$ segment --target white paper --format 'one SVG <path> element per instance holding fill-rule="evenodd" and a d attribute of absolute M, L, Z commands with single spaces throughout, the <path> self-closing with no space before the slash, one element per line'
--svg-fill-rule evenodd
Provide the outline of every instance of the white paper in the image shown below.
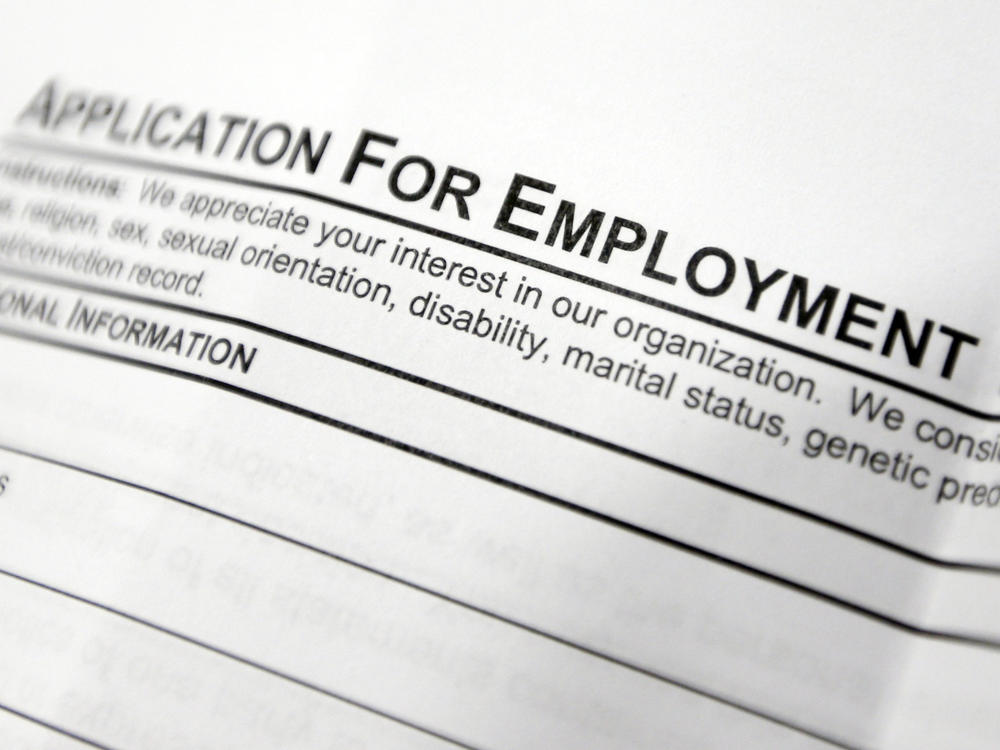
<path fill-rule="evenodd" d="M 3 139 L 0 164 L 0 746 L 16 748 L 643 748 L 994 748 L 1000 740 L 995 684 L 1000 676 L 1000 406 L 996 244 L 998 171 L 995 9 L 985 4 L 673 4 L 669 7 L 456 4 L 268 7 L 192 4 L 148 7 L 64 4 L 10 8 L 0 33 Z"/>

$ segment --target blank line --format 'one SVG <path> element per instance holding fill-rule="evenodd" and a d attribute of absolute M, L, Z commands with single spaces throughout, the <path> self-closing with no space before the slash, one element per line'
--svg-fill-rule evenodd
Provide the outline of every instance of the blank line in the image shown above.
<path fill-rule="evenodd" d="M 16 709 L 6 704 L 0 703 L 0 710 L 4 711 L 10 714 L 43 727 L 58 734 L 81 743 L 100 750 L 114 750 L 109 746 L 105 745 L 71 731 L 63 727 Z"/>
<path fill-rule="evenodd" d="M 144 485 L 46 456 L 0 444 L 0 449 L 134 489 L 248 529 L 406 587 L 585 654 L 692 693 L 825 742 L 843 747 L 837 740 L 781 718 L 716 694 L 674 677 L 547 631 L 394 574 L 246 520 Z"/>
<path fill-rule="evenodd" d="M 244 319 L 175 303 L 14 268 L 0 264 L 0 272 L 20 278 L 183 313 L 244 328 L 420 386 L 636 460 L 739 496 L 751 501 L 843 533 L 922 563 L 944 568 L 966 570 L 994 574 L 1000 573 L 1000 564 L 950 560 L 937 557 L 915 547 L 891 540 L 860 528 L 738 486 L 717 478 L 613 442 L 446 385 L 442 383 L 277 329 Z"/>
<path fill-rule="evenodd" d="M 567 279 L 755 340 L 893 387 L 975 418 L 990 421 L 1000 421 L 1000 414 L 989 413 L 884 375 L 734 324 L 643 294 L 451 232 L 309 190 L 205 170 L 134 157 L 110 154 L 88 149 L 39 142 L 22 136 L 7 135 L 2 139 L 8 144 L 45 152 L 58 153 L 75 157 L 199 178 L 297 196 L 381 220 L 534 268 L 543 272 Z"/>
<path fill-rule="evenodd" d="M 184 379 L 221 390 L 355 435 L 520 493 L 629 533 L 688 553 L 851 612 L 886 626 L 927 638 L 962 643 L 992 650 L 1000 650 L 1000 642 L 972 634 L 923 628 L 832 594 L 667 535 L 575 503 L 444 456 L 249 389 L 201 375 L 145 361 L 19 331 L 0 326 L 0 334 L 44 345 L 76 352 Z"/>
<path fill-rule="evenodd" d="M 481 750 L 481 749 L 422 725 L 345 695 L 325 688 L 319 685 L 274 668 L 146 619 L 102 603 L 0 567 L 0 574 L 114 615 L 201 648 L 245 665 L 374 714 L 466 750 Z"/>

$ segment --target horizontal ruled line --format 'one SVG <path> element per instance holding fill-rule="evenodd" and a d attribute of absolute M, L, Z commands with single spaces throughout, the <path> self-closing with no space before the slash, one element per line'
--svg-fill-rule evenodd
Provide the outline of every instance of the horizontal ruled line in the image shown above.
<path fill-rule="evenodd" d="M 379 716 L 465 750 L 483 750 L 425 726 L 358 700 L 248 658 L 128 612 L 10 570 L 0 568 L 0 574 L 21 582 L 116 616 L 187 643 L 278 678 Z"/>
<path fill-rule="evenodd" d="M 920 627 L 841 597 L 670 536 L 638 525 L 419 447 L 243 387 L 191 372 L 7 328 L 0 326 L 0 334 L 43 345 L 66 350 L 171 376 L 214 388 L 339 430 L 466 474 L 642 538 L 692 555 L 855 614 L 890 628 L 926 638 L 966 644 L 991 650 L 1000 650 L 1000 641 L 969 634 Z"/>
<path fill-rule="evenodd" d="M 837 740 L 752 707 L 721 696 L 683 680 L 567 638 L 451 595 L 371 565 L 309 543 L 247 520 L 142 484 L 50 457 L 0 443 L 2 450 L 134 489 L 255 532 L 354 568 L 520 630 L 663 683 L 673 686 L 792 730 L 838 746 L 843 747 Z"/>
<path fill-rule="evenodd" d="M 61 726 L 14 708 L 4 703 L 0 703 L 0 710 L 73 740 L 88 746 L 102 750 L 115 750 L 112 747 L 98 742 Z"/>
<path fill-rule="evenodd" d="M 196 316 L 205 319 L 237 326 L 420 386 L 562 435 L 618 454 L 738 496 L 760 505 L 839 532 L 921 563 L 941 568 L 1000 574 L 1000 565 L 942 558 L 910 545 L 883 537 L 858 526 L 834 519 L 669 461 L 458 389 L 437 381 L 371 360 L 291 333 L 238 317 L 144 296 L 11 267 L 0 263 L 0 272 L 19 278 Z"/>
<path fill-rule="evenodd" d="M 892 387 L 974 418 L 989 421 L 1000 421 L 1000 414 L 987 412 L 882 374 L 718 318 L 713 317 L 679 305 L 501 248 L 491 244 L 355 203 L 306 189 L 148 159 L 107 153 L 96 150 L 44 142 L 9 134 L 2 139 L 9 145 L 130 167 L 164 172 L 297 196 L 384 221 L 523 265 L 671 313 L 766 344 Z"/>

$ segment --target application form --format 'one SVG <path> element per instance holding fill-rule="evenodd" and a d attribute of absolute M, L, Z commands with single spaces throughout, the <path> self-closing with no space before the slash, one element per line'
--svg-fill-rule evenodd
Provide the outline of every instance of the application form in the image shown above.
<path fill-rule="evenodd" d="M 20 749 L 360 748 L 996 748 L 1000 743 L 1000 273 L 996 229 L 1000 222 L 999 12 L 990 4 L 872 3 L 470 4 L 96 4 L 10 7 L 0 30 L 0 748 Z"/>

